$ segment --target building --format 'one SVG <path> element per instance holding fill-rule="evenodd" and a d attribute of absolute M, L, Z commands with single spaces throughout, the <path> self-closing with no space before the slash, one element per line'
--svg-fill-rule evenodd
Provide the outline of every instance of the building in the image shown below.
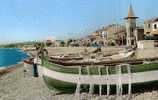
<path fill-rule="evenodd" d="M 133 10 L 132 6 L 130 5 L 128 12 L 128 16 L 124 18 L 126 21 L 126 42 L 127 46 L 136 45 L 136 36 L 134 35 L 134 31 L 136 28 L 136 19 L 139 18 L 135 16 Z"/>
<path fill-rule="evenodd" d="M 124 26 L 117 24 L 113 24 L 108 26 L 104 29 L 104 31 L 106 34 L 106 38 L 108 41 L 117 40 L 117 36 L 118 37 L 117 35 L 120 33 L 124 32 L 125 34 L 125 30 L 126 30 Z M 122 35 L 123 35 L 123 34 L 122 33 Z"/>
<path fill-rule="evenodd" d="M 149 20 L 146 20 L 144 23 L 144 28 L 146 37 L 147 36 L 158 36 L 158 16 L 157 18 L 153 18 Z"/>
<path fill-rule="evenodd" d="M 140 27 L 138 27 L 134 30 L 135 40 L 136 38 L 136 43 L 139 41 L 144 40 L 144 28 Z"/>
<path fill-rule="evenodd" d="M 115 30 L 114 33 L 114 39 L 116 44 L 119 45 L 125 45 L 126 43 L 126 30 L 125 26 L 119 25 L 118 25 L 113 29 Z"/>
<path fill-rule="evenodd" d="M 127 17 L 124 18 L 126 22 L 126 24 L 124 25 L 116 24 L 112 24 L 107 26 L 100 29 L 99 29 L 91 34 L 91 38 L 90 40 L 94 42 L 98 42 L 100 44 L 107 45 L 113 43 L 111 44 L 122 45 L 133 46 L 137 46 L 137 42 L 141 40 L 144 40 L 144 28 L 142 27 L 138 27 L 136 24 L 136 19 L 139 18 L 135 16 L 133 10 L 132 6 L 130 5 L 128 12 L 128 13 Z"/>
<path fill-rule="evenodd" d="M 115 45 L 119 44 L 117 45 L 122 45 L 124 40 L 126 39 L 125 34 L 126 36 L 126 30 L 125 26 L 118 24 L 112 24 L 105 27 L 101 27 L 103 28 L 96 30 L 98 31 L 93 32 L 91 36 L 90 35 L 92 42 L 93 40 L 93 44 L 96 43 L 94 44 L 99 44 L 105 46 L 112 43 L 113 44 L 117 44 Z"/>
<path fill-rule="evenodd" d="M 102 35 L 103 29 L 98 29 L 98 30 L 92 33 L 93 34 L 89 36 L 89 38 L 91 42 L 91 44 L 89 45 L 98 46 L 96 45 L 105 46 L 106 44 L 106 40 L 104 35 Z"/>
<path fill-rule="evenodd" d="M 128 16 L 124 18 L 126 22 L 126 45 L 129 46 L 137 46 L 138 41 L 144 40 L 144 28 L 142 27 L 138 27 L 136 23 L 136 19 L 139 18 L 135 16 L 134 13 L 132 6 L 130 5 L 128 12 Z"/>

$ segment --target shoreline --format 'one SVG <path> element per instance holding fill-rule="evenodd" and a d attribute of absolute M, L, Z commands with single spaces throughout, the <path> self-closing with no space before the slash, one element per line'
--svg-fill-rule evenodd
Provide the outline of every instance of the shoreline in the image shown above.
<path fill-rule="evenodd" d="M 19 49 L 21 53 L 22 52 L 25 53 L 27 57 L 25 59 L 21 59 L 20 61 L 16 63 L 11 65 L 5 66 L 0 67 L 0 76 L 10 72 L 16 69 L 18 67 L 23 65 L 21 64 L 25 63 L 23 61 L 28 59 L 32 56 L 27 52 L 25 51 L 21 48 L 1 48 L 4 49 Z"/>
<path fill-rule="evenodd" d="M 23 65 L 23 61 L 20 62 L 16 64 L 5 67 L 1 67 L 3 68 L 0 67 L 0 77 L 1 76 L 8 73 L 13 71 L 19 67 Z"/>

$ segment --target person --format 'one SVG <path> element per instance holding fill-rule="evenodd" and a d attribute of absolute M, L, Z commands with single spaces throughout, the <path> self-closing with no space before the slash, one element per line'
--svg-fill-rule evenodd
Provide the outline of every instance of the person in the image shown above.
<path fill-rule="evenodd" d="M 37 63 L 38 59 L 36 55 L 33 60 L 33 75 L 34 77 L 38 77 L 38 70 Z"/>

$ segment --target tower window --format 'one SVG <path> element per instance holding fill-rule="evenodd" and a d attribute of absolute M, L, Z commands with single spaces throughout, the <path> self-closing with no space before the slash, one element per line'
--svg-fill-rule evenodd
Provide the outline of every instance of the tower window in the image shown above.
<path fill-rule="evenodd" d="M 131 45 L 134 45 L 134 40 L 132 40 L 131 43 Z"/>
<path fill-rule="evenodd" d="M 148 28 L 152 27 L 150 25 L 150 24 L 148 24 Z"/>
<path fill-rule="evenodd" d="M 131 30 L 132 34 L 134 31 L 134 29 L 132 27 Z"/>
<path fill-rule="evenodd" d="M 157 24 L 154 24 L 154 29 L 157 29 Z"/>

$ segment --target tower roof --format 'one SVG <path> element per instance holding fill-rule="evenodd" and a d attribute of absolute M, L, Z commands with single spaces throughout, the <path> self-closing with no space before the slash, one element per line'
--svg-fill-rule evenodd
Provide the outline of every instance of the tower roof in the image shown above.
<path fill-rule="evenodd" d="M 124 18 L 127 19 L 134 19 L 139 18 L 135 16 L 134 13 L 132 6 L 130 5 L 128 12 L 128 16 Z"/>

